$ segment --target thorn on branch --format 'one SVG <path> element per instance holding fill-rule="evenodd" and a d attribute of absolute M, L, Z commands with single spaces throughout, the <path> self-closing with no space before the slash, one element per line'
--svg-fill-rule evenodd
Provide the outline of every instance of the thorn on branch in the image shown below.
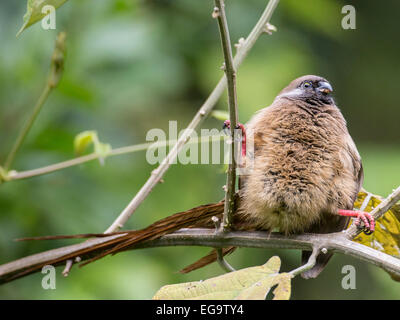
<path fill-rule="evenodd" d="M 63 271 L 62 270 L 62 274 L 65 278 L 66 277 L 68 276 L 70 271 L 72 268 L 73 264 L 73 261 L 74 260 L 70 259 L 66 261 L 66 265 Z"/>
<path fill-rule="evenodd" d="M 212 18 L 217 19 L 220 15 L 220 11 L 218 7 L 214 7 L 212 14 Z"/>
<path fill-rule="evenodd" d="M 219 228 L 221 225 L 221 221 L 219 221 L 219 218 L 215 216 L 212 216 L 211 220 L 213 221 L 211 222 L 214 222 L 215 229 L 215 233 L 218 233 L 219 229 Z"/>
<path fill-rule="evenodd" d="M 273 25 L 267 22 L 263 30 L 263 32 L 268 33 L 266 34 L 272 35 L 272 32 L 276 32 L 277 30 L 276 26 Z"/>
<path fill-rule="evenodd" d="M 244 39 L 246 38 L 241 37 L 238 41 L 238 43 L 234 44 L 235 48 L 238 50 L 243 46 L 246 40 Z"/>

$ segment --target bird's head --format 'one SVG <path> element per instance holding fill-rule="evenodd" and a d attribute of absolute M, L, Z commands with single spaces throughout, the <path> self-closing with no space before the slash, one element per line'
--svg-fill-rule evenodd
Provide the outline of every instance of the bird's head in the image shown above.
<path fill-rule="evenodd" d="M 297 100 L 309 101 L 314 100 L 321 102 L 325 104 L 335 104 L 331 94 L 333 91 L 331 84 L 325 79 L 321 77 L 313 75 L 307 75 L 296 79 L 291 82 L 287 87 L 282 90 L 278 96 L 278 98 L 287 98 Z"/>

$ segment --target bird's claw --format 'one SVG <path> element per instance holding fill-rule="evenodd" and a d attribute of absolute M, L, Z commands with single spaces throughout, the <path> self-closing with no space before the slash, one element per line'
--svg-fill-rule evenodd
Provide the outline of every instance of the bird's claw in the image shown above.
<path fill-rule="evenodd" d="M 346 216 L 355 217 L 355 222 L 354 222 L 357 227 L 362 228 L 364 233 L 368 235 L 372 234 L 375 230 L 375 222 L 374 218 L 370 213 L 361 211 L 347 210 L 339 210 L 339 214 L 343 216 Z M 363 226 L 361 226 L 361 221 L 363 224 Z"/>
<path fill-rule="evenodd" d="M 228 129 L 230 129 L 230 120 L 225 120 L 223 124 L 223 130 Z M 245 127 L 240 123 L 239 122 L 236 126 L 236 130 L 237 129 L 245 130 L 243 128 Z"/>
<path fill-rule="evenodd" d="M 230 120 L 225 120 L 223 124 L 222 128 L 226 133 L 227 129 L 230 129 Z"/>
<path fill-rule="evenodd" d="M 242 143 L 242 156 L 245 157 L 246 157 L 246 131 L 244 125 L 238 122 L 236 126 L 236 129 L 240 129 L 241 131 L 241 135 L 239 141 L 243 142 Z M 230 129 L 231 125 L 231 124 L 230 120 L 225 120 L 222 127 L 224 129 L 222 130 Z"/>
<path fill-rule="evenodd" d="M 372 234 L 375 230 L 375 221 L 371 214 L 370 214 L 367 212 L 359 212 L 359 214 L 356 218 L 355 222 L 354 222 L 356 226 L 363 229 L 364 234 L 368 235 Z M 361 226 L 361 221 L 363 222 L 364 226 Z"/>

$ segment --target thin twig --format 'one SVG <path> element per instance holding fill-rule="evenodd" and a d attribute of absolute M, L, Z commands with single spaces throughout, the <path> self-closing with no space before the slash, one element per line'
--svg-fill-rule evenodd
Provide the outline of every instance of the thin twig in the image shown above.
<path fill-rule="evenodd" d="M 295 269 L 288 273 L 292 276 L 293 277 L 294 277 L 308 270 L 309 270 L 315 266 L 316 262 L 317 255 L 319 254 L 320 248 L 319 246 L 314 246 L 316 247 L 313 247 L 312 253 L 309 258 L 307 263 Z"/>
<path fill-rule="evenodd" d="M 375 208 L 369 213 L 374 217 L 375 221 L 378 219 L 400 200 L 400 186 L 396 189 L 386 198 Z M 352 224 L 345 232 L 346 235 L 349 240 L 353 239 L 359 234 L 363 231 L 354 224 Z"/>
<path fill-rule="evenodd" d="M 19 180 L 47 174 L 64 169 L 75 166 L 104 157 L 105 156 L 95 153 L 91 153 L 93 154 L 86 155 L 44 167 L 31 170 L 21 171 L 11 171 L 7 176 L 7 181 Z M 165 146 L 170 146 L 174 144 L 177 140 L 171 140 L 169 141 L 164 141 L 152 142 L 134 145 L 112 149 L 106 156 L 107 158 L 109 157 L 132 153 Z M 208 136 L 204 136 L 199 138 L 192 138 L 187 144 L 206 142 L 211 138 L 211 142 L 223 139 L 224 137 L 221 135 L 212 135 Z"/>
<path fill-rule="evenodd" d="M 235 269 L 224 259 L 223 248 L 215 248 L 217 257 L 217 261 L 220 266 L 224 271 L 229 272 L 235 271 Z M 213 216 L 211 220 L 214 222 L 215 228 L 215 233 L 218 234 L 220 233 L 221 227 L 220 229 L 221 223 L 221 222 L 219 218 L 215 216 Z"/>
<path fill-rule="evenodd" d="M 198 127 L 204 120 L 211 111 L 224 91 L 227 84 L 225 75 L 220 80 L 210 95 L 191 121 L 183 135 L 181 136 L 157 169 L 154 170 L 149 178 L 127 206 L 105 232 L 106 233 L 110 233 L 116 231 L 124 225 L 129 218 L 150 193 L 153 188 L 157 185 L 176 158 L 189 138 L 190 132 Z M 266 25 L 269 21 L 279 1 L 280 0 L 270 0 L 261 17 L 245 41 L 240 46 L 234 59 L 234 66 L 236 70 L 239 67 L 259 37 L 264 31 Z"/>
<path fill-rule="evenodd" d="M 217 261 L 221 268 L 227 272 L 231 272 L 236 271 L 224 258 L 223 253 L 223 249 L 221 248 L 216 248 L 217 260 Z"/>
<path fill-rule="evenodd" d="M 63 31 L 57 35 L 55 48 L 51 60 L 51 69 L 44 88 L 30 116 L 27 121 L 22 128 L 10 152 L 7 157 L 3 168 L 7 171 L 12 165 L 17 153 L 22 145 L 26 137 L 33 125 L 38 115 L 46 101 L 52 90 L 56 88 L 62 76 L 63 72 L 64 61 L 65 53 L 65 43 L 66 35 Z"/>
<path fill-rule="evenodd" d="M 232 221 L 232 216 L 235 210 L 236 166 L 236 152 L 235 131 L 237 126 L 238 118 L 236 84 L 236 71 L 233 62 L 232 50 L 229 32 L 225 10 L 225 5 L 223 0 L 215 0 L 215 7 L 213 13 L 213 17 L 217 19 L 218 23 L 224 59 L 224 70 L 227 78 L 228 96 L 228 105 L 230 125 L 231 141 L 230 159 L 227 176 L 223 218 L 221 225 L 221 230 L 225 231 L 230 228 Z"/>

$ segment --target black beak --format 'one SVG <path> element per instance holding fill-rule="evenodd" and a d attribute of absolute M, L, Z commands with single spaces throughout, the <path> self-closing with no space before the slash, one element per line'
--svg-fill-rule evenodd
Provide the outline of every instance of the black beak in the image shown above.
<path fill-rule="evenodd" d="M 328 94 L 332 92 L 333 91 L 332 87 L 328 82 L 322 81 L 320 82 L 319 83 L 319 87 L 316 89 L 320 92 L 324 94 Z"/>

